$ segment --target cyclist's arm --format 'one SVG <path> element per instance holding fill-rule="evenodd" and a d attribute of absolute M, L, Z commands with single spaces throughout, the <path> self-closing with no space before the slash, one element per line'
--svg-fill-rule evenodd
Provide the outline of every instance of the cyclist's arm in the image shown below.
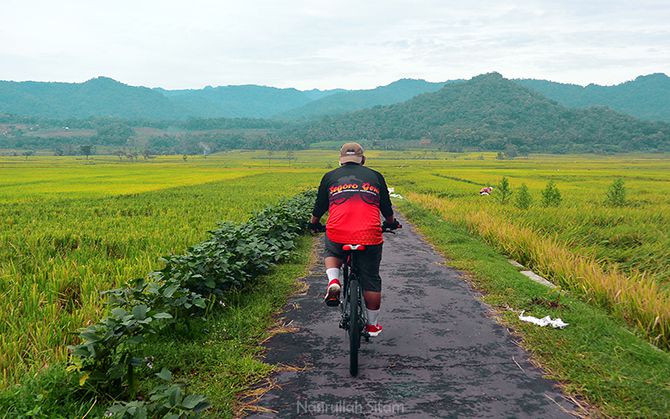
<path fill-rule="evenodd" d="M 380 210 L 383 216 L 388 223 L 393 223 L 395 219 L 390 199 L 388 188 L 383 175 L 379 174 L 380 182 L 381 186 L 380 195 Z"/>
<path fill-rule="evenodd" d="M 327 180 L 325 174 L 319 186 L 317 197 L 312 213 L 311 223 L 313 224 L 318 223 L 323 215 L 328 211 L 329 203 L 329 199 L 327 185 Z"/>

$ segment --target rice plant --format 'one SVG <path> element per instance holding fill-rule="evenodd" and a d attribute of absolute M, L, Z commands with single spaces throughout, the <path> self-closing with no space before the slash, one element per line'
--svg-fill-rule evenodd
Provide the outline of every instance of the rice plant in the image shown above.
<path fill-rule="evenodd" d="M 310 171 L 286 176 L 241 167 L 221 170 L 222 161 L 211 158 L 186 170 L 171 162 L 136 164 L 111 162 L 85 165 L 59 158 L 37 158 L 19 165 L 0 163 L 2 193 L 0 205 L 0 388 L 17 381 L 23 374 L 36 372 L 49 365 L 67 359 L 66 345 L 73 343 L 73 331 L 102 316 L 105 307 L 101 292 L 160 268 L 162 256 L 181 253 L 190 246 L 203 240 L 219 220 L 244 221 L 253 211 L 317 183 L 317 175 Z"/>

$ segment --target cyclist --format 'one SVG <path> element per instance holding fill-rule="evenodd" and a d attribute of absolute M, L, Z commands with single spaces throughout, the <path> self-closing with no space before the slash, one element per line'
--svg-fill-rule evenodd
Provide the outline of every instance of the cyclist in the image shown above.
<path fill-rule="evenodd" d="M 342 248 L 342 244 L 361 244 L 367 247 L 357 258 L 360 282 L 364 292 L 364 298 L 367 311 L 367 321 L 366 330 L 370 336 L 377 336 L 382 331 L 382 327 L 378 322 L 381 300 L 381 279 L 379 273 L 383 245 L 382 228 L 394 230 L 401 226 L 394 217 L 388 190 L 384 177 L 378 172 L 363 166 L 366 161 L 363 148 L 357 143 L 345 143 L 340 150 L 340 167 L 325 174 L 321 180 L 309 227 L 313 232 L 324 231 L 319 219 L 328 211 L 329 216 L 326 226 L 324 257 L 328 282 L 326 294 L 324 299 L 328 305 L 338 306 L 342 279 L 341 266 L 346 255 Z M 385 220 L 380 226 L 380 211 Z"/>

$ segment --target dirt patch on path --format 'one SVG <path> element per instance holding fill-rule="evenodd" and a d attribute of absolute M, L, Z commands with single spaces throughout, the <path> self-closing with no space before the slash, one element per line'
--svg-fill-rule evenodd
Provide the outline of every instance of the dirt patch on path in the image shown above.
<path fill-rule="evenodd" d="M 321 302 L 326 282 L 322 264 L 316 267 L 316 274 L 305 279 L 310 287 L 306 294 L 294 297 L 284 316 L 297 331 L 273 336 L 267 343 L 266 362 L 299 367 L 281 370 L 272 377 L 276 386 L 263 395 L 257 405 L 264 410 L 253 417 L 385 417 L 394 416 L 417 417 L 511 417 L 548 418 L 569 417 L 575 407 L 562 396 L 556 384 L 542 377 L 542 371 L 529 362 L 527 353 L 517 346 L 507 330 L 490 318 L 491 311 L 455 270 L 445 265 L 445 261 L 404 221 L 404 227 L 396 236 L 386 235 L 382 265 L 383 301 L 380 322 L 384 327 L 383 334 L 360 346 L 359 377 L 353 378 L 348 373 L 348 344 L 344 331 L 338 328 L 339 310 L 327 307 Z"/>

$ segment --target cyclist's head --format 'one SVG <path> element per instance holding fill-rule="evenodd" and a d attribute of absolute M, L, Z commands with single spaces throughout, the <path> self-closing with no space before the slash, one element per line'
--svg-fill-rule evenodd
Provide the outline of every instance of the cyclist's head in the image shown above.
<path fill-rule="evenodd" d="M 340 152 L 340 156 L 339 160 L 341 165 L 348 163 L 364 164 L 365 162 L 364 150 L 360 144 L 354 142 L 350 143 L 347 143 L 342 146 Z"/>

